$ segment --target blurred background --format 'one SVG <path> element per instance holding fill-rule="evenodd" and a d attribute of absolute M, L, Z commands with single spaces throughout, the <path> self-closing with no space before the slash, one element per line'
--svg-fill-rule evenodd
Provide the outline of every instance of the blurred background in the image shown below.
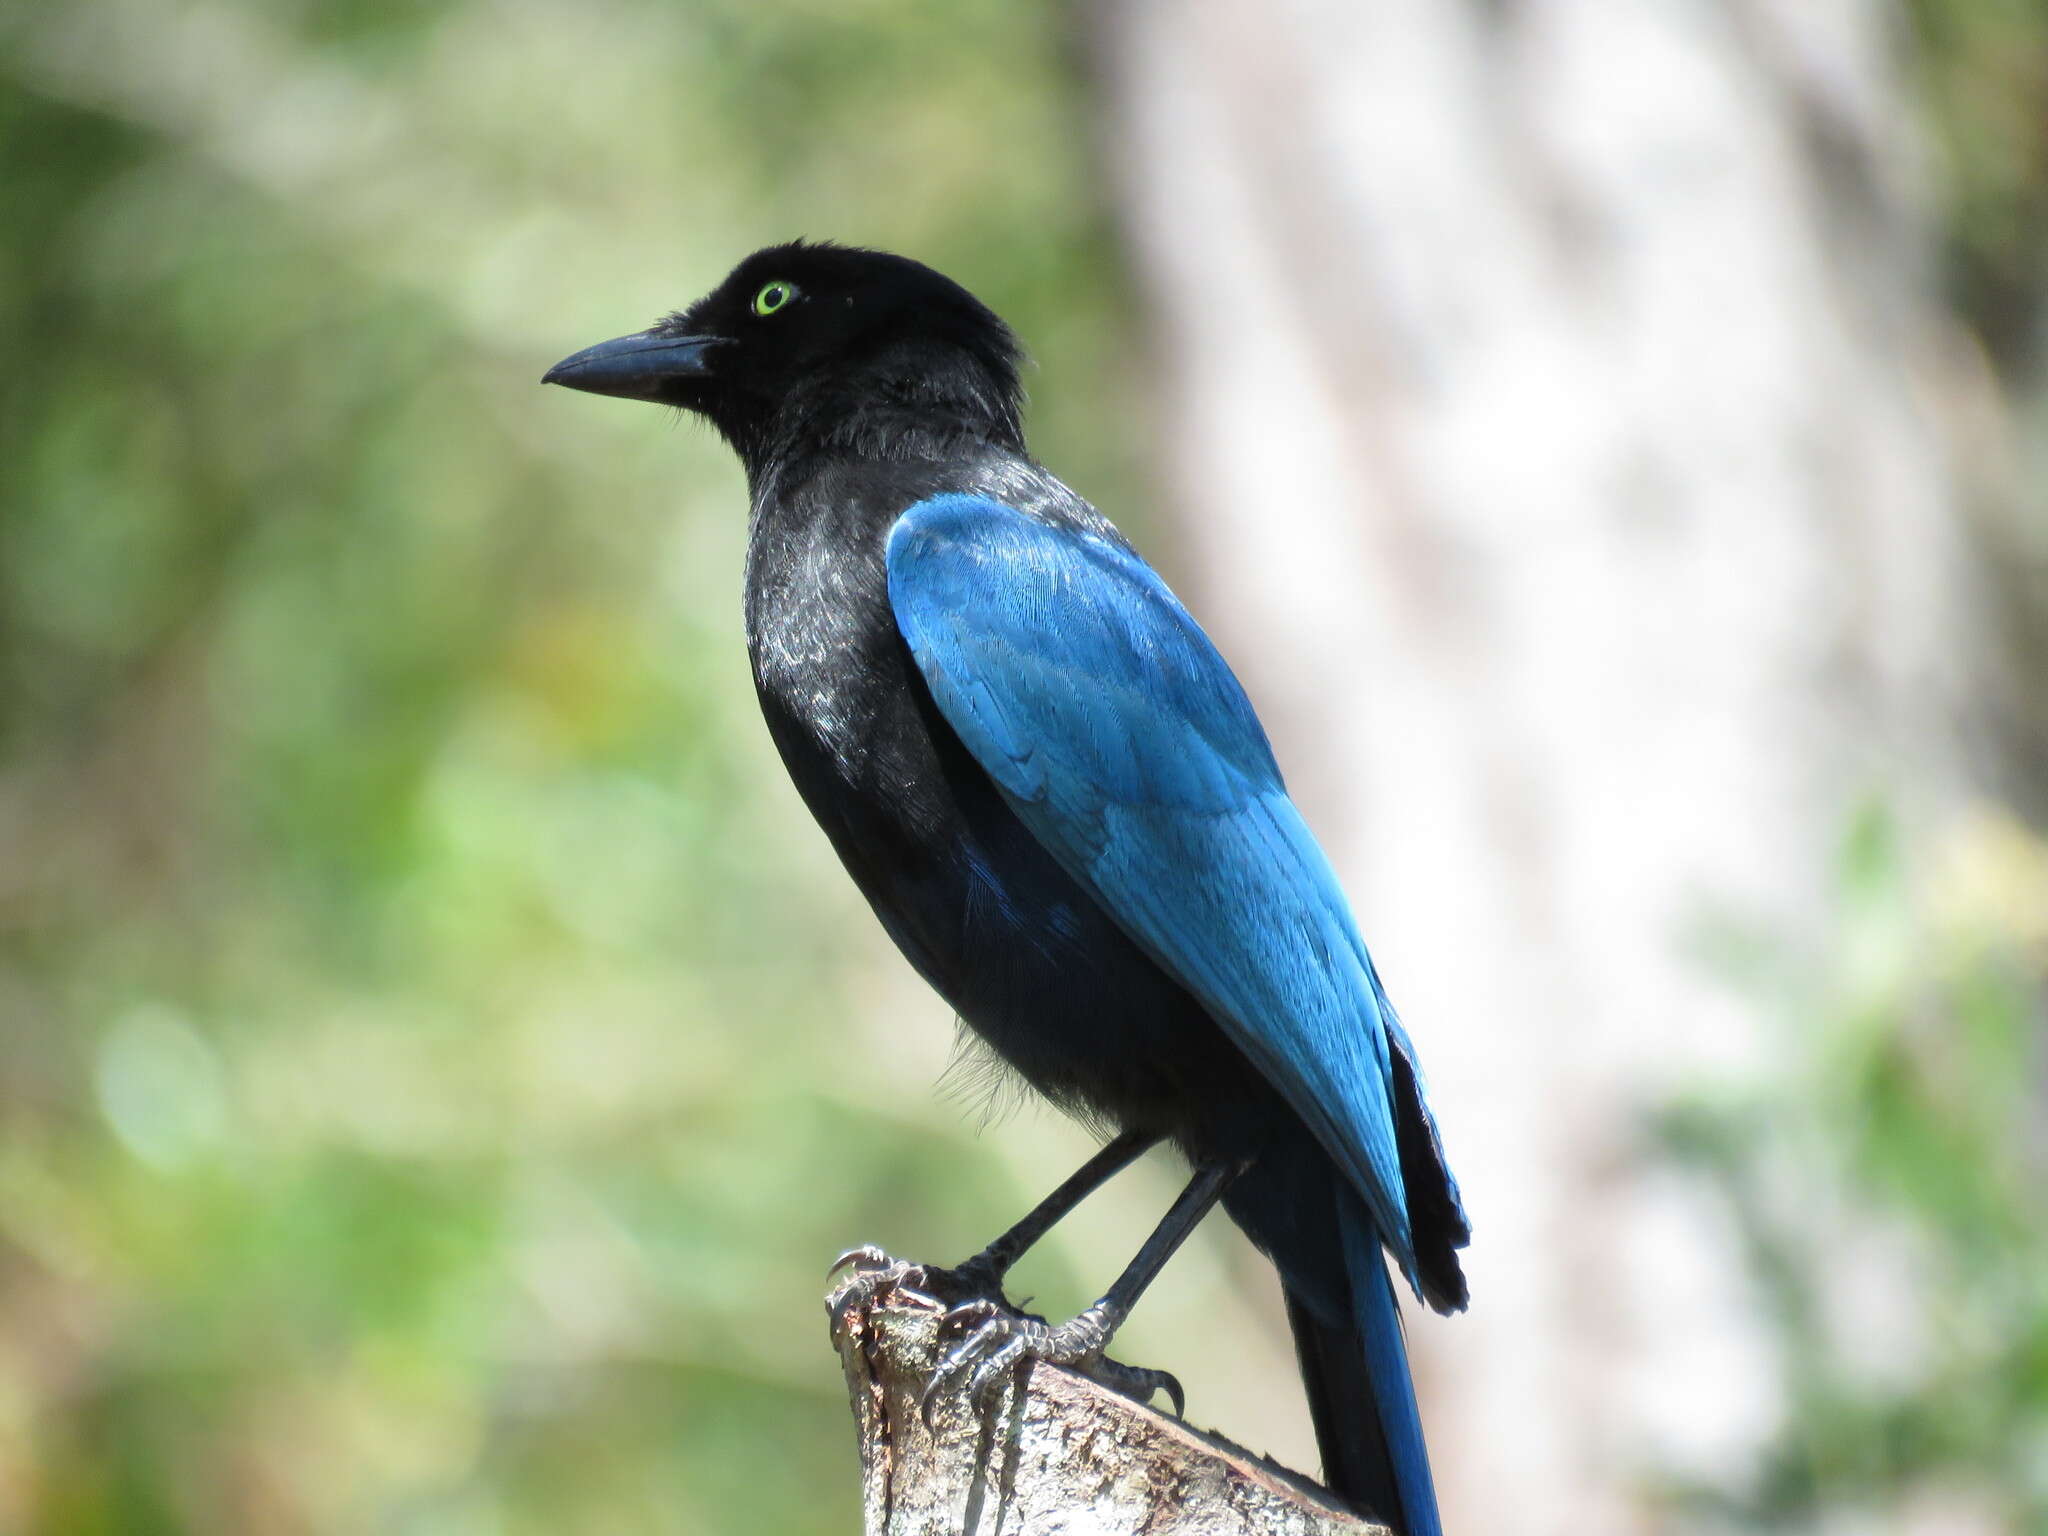
<path fill-rule="evenodd" d="M 0 23 L 0 793 L 0 1532 L 850 1532 L 859 1520 L 853 1437 L 819 1305 L 825 1260 L 860 1239 L 947 1262 L 966 1256 L 1081 1160 L 1082 1133 L 949 1065 L 952 1022 L 888 948 L 785 783 L 754 711 L 739 632 L 742 478 L 703 428 L 535 383 L 555 358 L 687 302 L 754 246 L 804 233 L 905 250 L 964 280 L 1023 333 L 1036 452 L 1136 536 L 1240 665 L 1419 1043 L 1475 1222 L 1470 1314 L 1410 1321 L 1449 1526 L 1465 1532 L 2048 1531 L 2048 15 L 2035 0 L 1511 0 L 742 3 L 738 0 L 31 0 Z M 1182 1374 L 1196 1420 L 1310 1467 L 1314 1456 L 1267 1267 L 1219 1220 L 1168 1272 L 1119 1352 Z M 1047 1310 L 1092 1299 L 1170 1199 L 1180 1174 L 1161 1158 L 1091 1202 L 1022 1273 Z"/>

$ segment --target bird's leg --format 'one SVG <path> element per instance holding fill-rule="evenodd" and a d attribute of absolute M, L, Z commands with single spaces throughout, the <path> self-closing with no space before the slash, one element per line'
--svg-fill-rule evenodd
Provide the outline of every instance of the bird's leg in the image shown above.
<path fill-rule="evenodd" d="M 950 1304 L 978 1298 L 1003 1305 L 1002 1283 L 1011 1267 L 1065 1215 L 1161 1139 L 1157 1132 L 1126 1131 L 1106 1145 L 1014 1225 L 969 1260 L 953 1268 L 904 1263 L 871 1244 L 844 1251 L 831 1265 L 828 1275 L 851 1266 L 857 1273 L 835 1300 L 835 1312 L 842 1314 L 852 1305 L 871 1301 L 881 1289 L 906 1287 Z"/>
<path fill-rule="evenodd" d="M 946 1273 L 958 1297 L 978 1297 L 1001 1300 L 1003 1281 L 1012 1266 L 1060 1220 L 1086 1198 L 1159 1141 L 1158 1133 L 1129 1130 L 1111 1141 L 1021 1219 L 976 1255 Z"/>
<path fill-rule="evenodd" d="M 1010 1268 L 1067 1213 L 1161 1139 L 1155 1132 L 1128 1131 L 1107 1144 L 1014 1225 L 972 1258 L 955 1267 L 917 1266 L 920 1283 L 950 1300 L 977 1297 L 1000 1299 L 1002 1283 Z M 901 1267 L 895 1259 L 870 1244 L 842 1252 L 827 1273 L 851 1266 L 862 1272 Z"/>
<path fill-rule="evenodd" d="M 1100 1299 L 1066 1323 L 1056 1326 L 1005 1310 L 989 1299 L 972 1299 L 948 1312 L 944 1325 L 972 1328 L 965 1338 L 941 1358 L 923 1395 L 922 1408 L 928 1423 L 938 1399 L 962 1385 L 969 1400 L 979 1402 L 1006 1372 L 1028 1359 L 1079 1367 L 1106 1384 L 1143 1399 L 1160 1390 L 1168 1391 L 1178 1415 L 1184 1408 L 1184 1393 L 1169 1373 L 1129 1367 L 1105 1358 L 1103 1351 L 1136 1302 L 1167 1261 L 1242 1171 L 1242 1165 L 1217 1163 L 1202 1166 L 1128 1266 Z"/>

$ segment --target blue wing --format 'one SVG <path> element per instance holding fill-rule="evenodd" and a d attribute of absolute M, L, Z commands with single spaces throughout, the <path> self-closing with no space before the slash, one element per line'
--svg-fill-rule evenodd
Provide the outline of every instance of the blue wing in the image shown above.
<path fill-rule="evenodd" d="M 1032 832 L 1164 968 L 1193 992 L 1303 1119 L 1369 1206 L 1382 1239 L 1414 1281 L 1414 1257 L 1394 1121 L 1389 1027 L 1397 1030 L 1332 869 L 1288 796 L 1261 726 L 1230 668 L 1159 577 L 1124 545 L 1079 528 L 1053 526 L 986 498 L 947 494 L 913 505 L 892 529 L 887 554 L 890 599 L 899 625 L 942 713 Z"/>

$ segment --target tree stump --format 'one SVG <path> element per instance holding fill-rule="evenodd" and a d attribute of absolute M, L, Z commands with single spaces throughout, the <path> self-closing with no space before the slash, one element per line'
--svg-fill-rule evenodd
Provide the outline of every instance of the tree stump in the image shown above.
<path fill-rule="evenodd" d="M 1313 1482 L 1226 1441 L 1127 1398 L 1072 1370 L 1035 1363 L 1009 1375 L 979 1411 L 960 1398 L 939 1404 L 932 1432 L 922 1423 L 918 1399 L 940 1355 L 940 1307 L 918 1292 L 871 1275 L 851 1278 L 828 1298 L 833 1340 L 843 1363 L 860 1445 L 865 1536 L 1256 1536 L 1387 1536 L 1386 1530 L 1340 1509 Z"/>

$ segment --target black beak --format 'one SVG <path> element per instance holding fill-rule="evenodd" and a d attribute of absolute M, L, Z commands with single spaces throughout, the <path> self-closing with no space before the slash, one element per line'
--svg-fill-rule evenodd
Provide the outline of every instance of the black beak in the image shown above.
<path fill-rule="evenodd" d="M 541 380 L 592 393 L 662 403 L 676 404 L 673 386 L 681 381 L 711 378 L 706 355 L 727 338 L 713 336 L 665 334 L 659 331 L 646 331 L 602 342 L 567 357 L 548 370 Z"/>

